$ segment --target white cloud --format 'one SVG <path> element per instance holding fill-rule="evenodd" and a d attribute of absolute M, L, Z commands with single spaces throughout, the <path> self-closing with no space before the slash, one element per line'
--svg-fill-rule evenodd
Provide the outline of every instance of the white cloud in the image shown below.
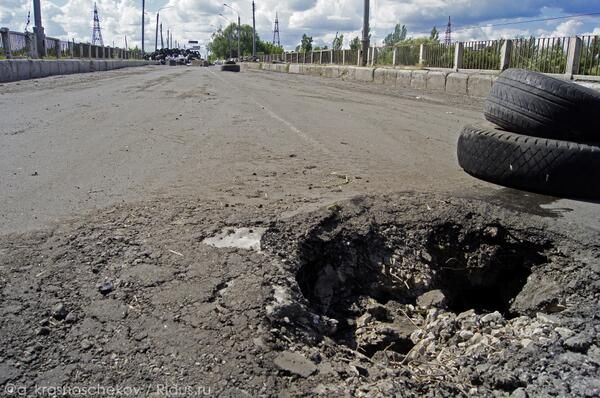
<path fill-rule="evenodd" d="M 600 18 L 589 17 L 570 20 L 559 20 L 542 23 L 492 27 L 484 26 L 477 29 L 461 29 L 459 26 L 484 25 L 490 22 L 511 22 L 518 18 L 526 19 L 575 13 L 600 11 L 600 6 L 589 0 L 401 0 L 371 0 L 371 31 L 374 42 L 380 43 L 397 23 L 408 25 L 410 36 L 426 35 L 435 24 L 443 37 L 448 15 L 452 16 L 455 29 L 454 40 L 479 40 L 525 36 L 533 34 L 568 36 L 584 32 L 600 33 Z M 279 16 L 281 40 L 288 50 L 296 46 L 303 33 L 313 36 L 315 44 L 330 45 L 336 33 L 344 34 L 346 44 L 362 31 L 362 1 L 352 0 L 257 0 L 256 26 L 259 36 L 264 40 L 271 40 L 275 13 Z M 156 12 L 159 7 L 171 6 L 160 11 L 164 31 L 174 29 L 174 39 L 184 43 L 191 39 L 207 43 L 215 27 L 228 25 L 227 21 L 217 14 L 222 13 L 232 21 L 238 19 L 235 12 L 223 6 L 223 0 L 146 0 L 146 49 L 154 48 Z M 43 17 L 47 35 L 87 42 L 91 39 L 93 0 L 43 0 Z M 105 44 L 122 45 L 126 35 L 130 45 L 140 45 L 141 0 L 97 0 Z M 7 26 L 14 30 L 23 30 L 32 0 L 0 0 L 0 26 Z M 239 10 L 242 23 L 252 24 L 252 0 L 233 0 L 229 4 Z"/>

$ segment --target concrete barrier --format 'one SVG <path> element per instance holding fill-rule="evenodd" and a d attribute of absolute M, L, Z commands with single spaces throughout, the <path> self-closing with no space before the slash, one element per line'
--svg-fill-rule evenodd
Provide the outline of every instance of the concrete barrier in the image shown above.
<path fill-rule="evenodd" d="M 79 67 L 80 73 L 87 73 L 91 72 L 91 62 L 88 60 L 84 60 L 86 61 L 80 61 L 79 63 Z"/>
<path fill-rule="evenodd" d="M 301 64 L 290 64 L 287 69 L 287 73 L 301 74 L 367 82 L 372 82 L 398 88 L 424 89 L 458 95 L 467 95 L 482 98 L 487 97 L 497 76 L 493 74 L 452 72 L 440 70 L 415 70 L 384 68 L 371 68 L 348 66 Z M 600 91 L 600 84 L 595 84 L 593 88 Z M 276 69 L 268 66 L 265 70 Z"/>
<path fill-rule="evenodd" d="M 401 88 L 411 88 L 412 72 L 411 70 L 397 70 L 396 87 Z"/>
<path fill-rule="evenodd" d="M 447 73 L 439 71 L 429 71 L 426 76 L 426 87 L 428 90 L 439 91 L 446 91 L 446 81 Z"/>
<path fill-rule="evenodd" d="M 29 79 L 41 78 L 56 75 L 62 75 L 78 73 L 84 73 L 96 71 L 104 71 L 126 67 L 141 66 L 151 64 L 149 61 L 133 60 L 104 60 L 70 59 L 48 60 L 8 59 L 10 60 L 0 60 L 0 82 L 8 82 Z M 287 66 L 283 65 L 279 70 L 287 72 Z"/>
<path fill-rule="evenodd" d="M 374 80 L 374 74 L 375 70 L 374 68 L 360 67 L 353 67 L 355 71 L 355 80 L 358 81 L 369 82 L 373 82 Z"/>
<path fill-rule="evenodd" d="M 48 74 L 47 76 L 59 75 L 60 73 L 59 69 L 59 65 L 57 61 L 44 61 L 44 64 L 47 65 Z"/>
<path fill-rule="evenodd" d="M 386 70 L 382 68 L 379 68 L 374 71 L 374 80 L 373 78 L 374 83 L 379 84 L 385 84 L 385 74 Z"/>
<path fill-rule="evenodd" d="M 303 65 L 297 64 L 291 64 L 289 68 L 289 73 L 292 74 L 300 74 L 301 72 L 301 66 Z"/>
<path fill-rule="evenodd" d="M 492 85 L 495 80 L 494 76 L 488 75 L 478 75 L 474 74 L 469 77 L 468 84 L 467 95 L 475 97 L 486 98 L 489 94 L 491 90 Z"/>
<path fill-rule="evenodd" d="M 14 80 L 13 75 L 12 67 L 11 63 L 4 61 L 0 61 L 0 83 L 9 82 Z"/>
<path fill-rule="evenodd" d="M 324 77 L 333 78 L 339 78 L 340 76 L 340 68 L 337 66 L 325 66 L 322 68 L 322 72 Z"/>
<path fill-rule="evenodd" d="M 25 59 L 19 59 L 17 60 L 13 60 L 12 63 L 13 75 L 16 80 L 23 80 L 31 78 L 31 68 L 29 60 Z"/>
<path fill-rule="evenodd" d="M 410 87 L 414 89 L 419 89 L 423 90 L 427 88 L 427 79 L 428 71 L 420 70 L 413 70 L 411 76 L 411 82 Z"/>
<path fill-rule="evenodd" d="M 32 79 L 36 79 L 42 77 L 41 68 L 41 62 L 43 61 L 37 60 L 30 60 L 30 78 Z"/>
<path fill-rule="evenodd" d="M 446 89 L 445 87 L 446 92 L 455 94 L 468 95 L 468 85 L 469 75 L 464 73 L 449 73 L 446 79 Z"/>

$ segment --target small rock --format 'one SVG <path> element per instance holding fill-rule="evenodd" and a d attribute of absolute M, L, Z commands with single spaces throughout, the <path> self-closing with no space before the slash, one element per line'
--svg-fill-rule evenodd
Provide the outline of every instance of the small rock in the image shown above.
<path fill-rule="evenodd" d="M 97 287 L 99 291 L 102 295 L 106 295 L 113 291 L 113 287 L 114 289 L 112 282 L 108 281 L 105 281 L 105 282 L 98 284 Z"/>
<path fill-rule="evenodd" d="M 552 315 L 539 312 L 535 315 L 537 319 L 546 323 L 555 324 L 559 323 L 559 319 L 555 316 Z"/>
<path fill-rule="evenodd" d="M 447 300 L 445 294 L 440 290 L 432 290 L 425 293 L 418 297 L 416 301 L 417 305 L 423 308 L 431 308 L 429 307 L 442 308 L 440 309 L 446 308 L 447 304 Z"/>
<path fill-rule="evenodd" d="M 461 330 L 458 335 L 459 335 L 459 337 L 462 341 L 466 341 L 470 339 L 474 336 L 474 333 L 470 331 L 466 330 Z"/>
<path fill-rule="evenodd" d="M 497 323 L 495 324 L 500 323 L 504 320 L 503 319 L 502 315 L 497 311 L 495 311 L 495 312 L 484 315 L 481 319 L 481 323 L 484 324 Z"/>
<path fill-rule="evenodd" d="M 313 374 L 318 370 L 317 366 L 301 354 L 293 352 L 286 351 L 281 353 L 275 358 L 274 363 L 277 367 L 287 372 L 298 375 L 302 377 L 307 377 Z"/>
<path fill-rule="evenodd" d="M 69 312 L 65 318 L 65 322 L 69 323 L 73 323 L 77 322 L 78 318 L 77 314 L 74 312 Z"/>
<path fill-rule="evenodd" d="M 82 340 L 80 345 L 82 350 L 86 350 L 90 349 L 93 345 L 89 340 L 85 339 L 83 340 Z"/>
<path fill-rule="evenodd" d="M 509 396 L 512 398 L 528 398 L 528 395 L 524 388 L 520 387 L 513 391 L 511 395 Z"/>
<path fill-rule="evenodd" d="M 499 372 L 494 373 L 492 377 L 492 383 L 495 388 L 506 391 L 512 391 L 521 386 L 521 383 L 517 377 L 513 374 L 502 371 L 497 371 Z"/>
<path fill-rule="evenodd" d="M 46 336 L 50 334 L 50 329 L 47 327 L 41 327 L 36 330 L 36 335 L 42 336 Z"/>
<path fill-rule="evenodd" d="M 571 351 L 584 353 L 588 350 L 592 343 L 592 339 L 590 335 L 583 333 L 571 337 L 565 340 L 563 344 L 567 349 Z"/>
<path fill-rule="evenodd" d="M 431 263 L 433 259 L 431 255 L 426 251 L 424 250 L 420 252 L 420 256 L 425 262 L 430 263 Z"/>
<path fill-rule="evenodd" d="M 567 339 L 575 334 L 573 331 L 567 328 L 561 327 L 557 327 L 556 329 L 555 327 L 555 332 L 557 332 L 563 339 Z"/>
<path fill-rule="evenodd" d="M 68 313 L 68 312 L 65 306 L 61 303 L 59 303 L 52 307 L 51 313 L 52 317 L 56 319 L 57 320 L 61 320 L 65 319 Z"/>
<path fill-rule="evenodd" d="M 532 344 L 534 342 L 530 339 L 525 338 L 521 340 L 520 343 L 523 348 L 526 348 Z"/>

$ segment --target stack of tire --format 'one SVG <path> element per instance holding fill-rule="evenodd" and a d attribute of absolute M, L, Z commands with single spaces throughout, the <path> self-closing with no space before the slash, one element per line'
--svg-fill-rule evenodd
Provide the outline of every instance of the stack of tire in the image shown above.
<path fill-rule="evenodd" d="M 240 65 L 237 65 L 234 61 L 228 60 L 230 61 L 226 61 L 224 65 L 221 66 L 221 71 L 234 72 L 240 72 Z"/>
<path fill-rule="evenodd" d="M 508 69 L 501 74 L 493 86 L 485 106 L 485 118 L 497 126 L 466 126 L 460 134 L 457 151 L 459 164 L 468 173 L 483 180 L 514 188 L 556 196 L 595 199 L 600 199 L 600 93 L 578 84 L 550 77 L 540 73 L 517 69 Z"/>

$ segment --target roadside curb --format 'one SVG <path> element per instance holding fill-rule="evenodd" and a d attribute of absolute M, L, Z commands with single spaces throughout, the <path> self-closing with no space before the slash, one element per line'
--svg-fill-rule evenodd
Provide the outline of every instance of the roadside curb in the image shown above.
<path fill-rule="evenodd" d="M 105 71 L 129 67 L 134 67 L 154 64 L 152 62 L 141 60 L 78 60 L 74 59 L 56 60 L 20 59 L 10 59 L 8 60 L 0 60 L 0 83 L 39 78 L 57 75 L 62 75 L 100 71 Z"/>
<path fill-rule="evenodd" d="M 477 98 L 486 98 L 490 92 L 492 86 L 500 72 L 490 73 L 438 70 L 381 68 L 332 65 L 249 63 L 241 63 L 243 70 L 260 70 L 283 73 L 310 75 L 331 78 L 340 78 L 344 80 L 366 82 L 370 82 L 391 87 L 434 91 L 457 95 L 466 95 Z M 575 82 L 600 91 L 600 83 L 573 81 Z"/>

